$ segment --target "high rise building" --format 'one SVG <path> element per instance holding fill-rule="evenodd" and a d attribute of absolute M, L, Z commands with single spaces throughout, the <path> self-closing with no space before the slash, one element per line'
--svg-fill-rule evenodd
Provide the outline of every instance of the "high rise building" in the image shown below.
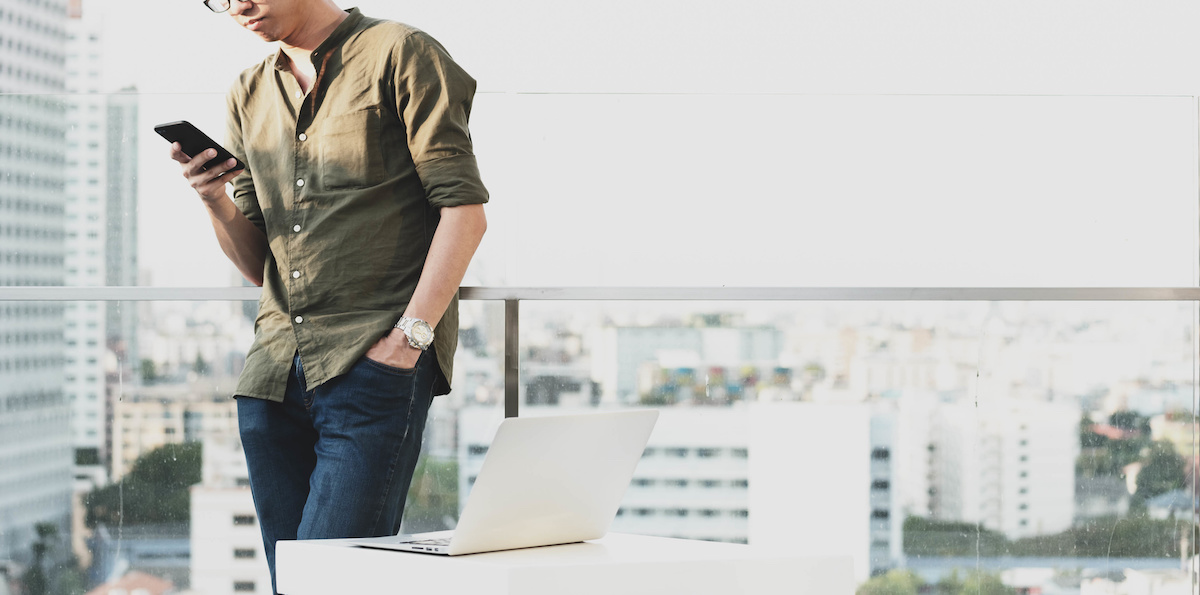
<path fill-rule="evenodd" d="M 60 95 L 65 91 L 67 7 L 62 0 L 17 1 L 0 0 L 0 285 L 62 285 L 65 279 L 66 111 Z M 28 558 L 36 524 L 55 524 L 62 536 L 68 533 L 73 459 L 69 404 L 64 389 L 64 306 L 51 302 L 19 303 L 0 303 L 0 558 Z"/>
<path fill-rule="evenodd" d="M 897 429 L 895 412 L 869 403 L 760 402 L 751 404 L 749 428 L 749 544 L 771 547 L 782 547 L 814 555 L 850 555 L 853 559 L 857 583 L 902 564 L 902 521 L 895 461 Z"/>
<path fill-rule="evenodd" d="M 1071 527 L 1075 513 L 1075 464 L 1080 448 L 1077 432 L 1081 416 L 1078 405 L 1050 402 L 1008 399 L 998 402 L 961 401 L 937 407 L 932 427 L 931 481 L 934 495 L 930 504 L 932 515 L 937 520 L 977 523 L 988 529 L 1002 532 L 1011 539 L 1058 533 Z"/>
<path fill-rule="evenodd" d="M 71 286 L 101 286 L 105 284 L 106 178 L 106 102 L 101 90 L 101 23 L 98 12 L 80 0 L 70 0 L 67 25 L 66 84 L 68 93 L 67 118 L 65 284 Z M 85 491 L 107 482 L 104 459 L 106 417 L 104 360 L 106 311 L 102 302 L 68 302 L 66 306 L 64 390 L 72 409 L 72 440 L 75 454 L 77 489 Z"/>
<path fill-rule="evenodd" d="M 132 286 L 137 284 L 137 145 L 138 97 L 131 88 L 107 96 L 107 172 L 104 261 L 105 286 Z M 140 353 L 137 340 L 138 310 L 132 303 L 108 302 L 105 306 L 105 397 L 106 421 L 104 425 L 106 438 L 102 452 L 102 459 L 106 469 L 112 470 L 112 423 L 114 402 L 121 400 L 123 391 L 140 384 Z"/>

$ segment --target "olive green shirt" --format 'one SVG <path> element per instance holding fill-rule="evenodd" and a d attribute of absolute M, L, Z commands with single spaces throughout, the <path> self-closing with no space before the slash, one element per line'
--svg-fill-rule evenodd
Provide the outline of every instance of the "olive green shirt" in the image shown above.
<path fill-rule="evenodd" d="M 248 166 L 233 182 L 233 199 L 249 220 L 266 234 L 270 249 L 263 272 L 263 290 L 252 344 L 235 394 L 282 401 L 294 355 L 299 353 L 308 390 L 347 372 L 401 317 L 417 285 L 443 207 L 486 203 L 489 195 L 480 180 L 467 125 L 476 82 L 454 62 L 442 46 L 424 32 L 399 23 L 367 18 L 355 9 L 311 55 L 316 74 L 309 93 L 303 94 L 281 50 L 244 72 L 228 94 L 227 148 Z M 435 395 L 448 393 L 458 332 L 457 293 L 435 329 L 434 347 L 442 376 L 435 385 Z"/>

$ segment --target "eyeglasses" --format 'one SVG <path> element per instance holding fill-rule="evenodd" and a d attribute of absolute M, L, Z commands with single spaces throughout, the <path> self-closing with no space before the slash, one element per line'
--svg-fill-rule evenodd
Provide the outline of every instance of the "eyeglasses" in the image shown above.
<path fill-rule="evenodd" d="M 222 13 L 229 10 L 231 3 L 229 0 L 203 0 L 203 4 L 214 13 Z"/>

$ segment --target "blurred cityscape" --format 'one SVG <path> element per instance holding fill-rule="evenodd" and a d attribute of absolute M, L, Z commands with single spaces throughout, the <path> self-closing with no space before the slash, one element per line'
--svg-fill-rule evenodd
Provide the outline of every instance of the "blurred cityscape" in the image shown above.
<path fill-rule="evenodd" d="M 613 526 L 615 531 L 845 553 L 853 556 L 861 593 L 1195 594 L 1200 501 L 1196 390 L 1196 305 L 1192 303 L 686 303 L 528 304 L 521 319 L 520 414 L 539 415 L 603 408 L 656 407 L 663 413 Z M 0 595 L 144 593 L 268 593 L 270 588 L 230 395 L 253 336 L 254 303 L 71 302 L 0 302 Z M 0 1 L 0 286 L 137 286 L 137 210 L 138 94 L 101 88 L 102 39 L 97 17 L 79 0 Z M 496 303 L 464 302 L 454 392 L 435 401 L 404 521 L 406 532 L 452 528 L 503 413 L 503 318 Z"/>

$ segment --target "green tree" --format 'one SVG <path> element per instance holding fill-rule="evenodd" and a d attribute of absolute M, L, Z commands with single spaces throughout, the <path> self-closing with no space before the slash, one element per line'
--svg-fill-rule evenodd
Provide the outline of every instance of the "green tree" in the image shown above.
<path fill-rule="evenodd" d="M 910 516 L 905 520 L 903 528 L 903 548 L 905 553 L 912 556 L 994 556 L 1007 554 L 1007 541 L 1001 533 L 985 529 L 976 524 L 956 522 L 945 522 Z"/>
<path fill-rule="evenodd" d="M 187 522 L 190 517 L 190 487 L 201 480 L 201 443 L 168 444 L 143 454 L 134 464 L 132 469 L 120 482 L 92 490 L 85 499 L 87 527 L 94 527 L 102 523 L 107 525 L 173 523 Z"/>
<path fill-rule="evenodd" d="M 193 371 L 200 376 L 208 375 L 211 370 L 210 366 L 200 353 L 198 353 L 193 364 Z"/>
<path fill-rule="evenodd" d="M 1090 418 L 1085 416 L 1081 419 L 1080 426 L 1080 444 L 1084 449 L 1103 448 L 1107 446 L 1109 439 L 1093 431 L 1095 424 Z"/>
<path fill-rule="evenodd" d="M 429 455 L 421 458 L 414 472 L 414 477 L 408 493 L 403 518 L 405 532 L 412 533 L 442 530 L 450 528 L 444 519 L 456 517 L 458 510 L 458 462 L 454 459 L 439 460 Z"/>
<path fill-rule="evenodd" d="M 1137 432 L 1144 436 L 1149 436 L 1151 431 L 1148 417 L 1143 416 L 1134 411 L 1126 410 L 1120 410 L 1111 414 L 1109 418 L 1109 424 L 1123 430 Z"/>
<path fill-rule="evenodd" d="M 963 582 L 961 590 L 951 595 L 1014 595 L 1017 593 L 1016 589 L 1008 587 L 1003 583 L 998 575 L 979 571 L 970 571 Z"/>
<path fill-rule="evenodd" d="M 1171 491 L 1184 488 L 1186 480 L 1186 463 L 1175 451 L 1171 443 L 1167 441 L 1159 441 L 1153 443 L 1149 448 L 1147 455 L 1143 460 L 1143 466 L 1136 479 L 1136 497 L 1143 501 Z"/>
<path fill-rule="evenodd" d="M 855 595 L 917 595 L 924 584 L 923 580 L 914 572 L 907 570 L 896 569 L 872 578 L 858 588 Z"/>
<path fill-rule="evenodd" d="M 49 591 L 49 579 L 45 567 L 46 554 L 50 551 L 53 539 L 57 536 L 57 527 L 51 523 L 39 523 L 34 527 L 38 537 L 31 547 L 32 553 L 32 561 L 31 566 L 22 577 L 22 581 L 25 591 L 29 595 L 47 595 Z"/>
<path fill-rule="evenodd" d="M 158 377 L 157 367 L 153 360 L 147 359 L 142 359 L 140 363 L 140 371 L 143 384 L 152 384 L 157 381 Z"/>
<path fill-rule="evenodd" d="M 55 553 L 62 550 L 58 526 L 52 523 L 40 523 L 34 526 L 37 538 L 31 546 L 32 560 L 30 568 L 21 576 L 22 592 L 28 595 L 83 595 L 86 582 L 83 571 L 79 568 L 77 559 L 73 556 L 65 557 Z"/>

